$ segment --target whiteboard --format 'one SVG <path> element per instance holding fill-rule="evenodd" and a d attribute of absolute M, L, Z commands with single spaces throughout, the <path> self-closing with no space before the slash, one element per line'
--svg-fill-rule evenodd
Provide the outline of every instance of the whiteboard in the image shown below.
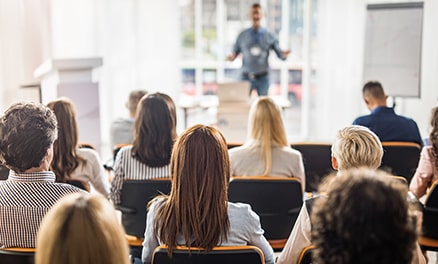
<path fill-rule="evenodd" d="M 375 80 L 381 82 L 387 95 L 401 97 L 420 97 L 421 57 L 423 8 L 423 2 L 407 3 L 375 4 L 367 5 L 367 11 L 364 52 L 364 58 L 363 81 Z"/>

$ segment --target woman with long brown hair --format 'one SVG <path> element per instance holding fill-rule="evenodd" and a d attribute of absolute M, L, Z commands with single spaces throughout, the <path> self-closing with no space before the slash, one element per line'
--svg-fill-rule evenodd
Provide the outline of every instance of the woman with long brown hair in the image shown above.
<path fill-rule="evenodd" d="M 88 148 L 79 148 L 78 139 L 79 135 L 74 105 L 68 98 L 60 98 L 50 102 L 46 105 L 55 113 L 58 123 L 58 137 L 53 146 L 54 153 L 51 165 L 51 170 L 55 173 L 57 181 L 69 183 L 73 181 L 79 181 L 86 190 L 90 190 L 90 184 L 99 192 L 105 196 L 109 194 L 109 184 L 102 164 L 98 154 L 95 150 Z"/>
<path fill-rule="evenodd" d="M 170 169 L 172 180 L 172 188 L 169 196 L 163 195 L 156 198 L 150 203 L 143 246 L 142 259 L 144 263 L 150 263 L 153 251 L 159 244 L 168 246 L 170 254 L 177 245 L 185 245 L 189 247 L 200 247 L 208 250 L 218 245 L 255 245 L 262 249 L 266 263 L 274 263 L 274 257 L 272 249 L 263 235 L 259 218 L 247 204 L 228 202 L 227 192 L 230 175 L 230 162 L 224 137 L 217 129 L 202 125 L 197 125 L 188 129 L 178 138 L 172 151 Z"/>
<path fill-rule="evenodd" d="M 169 177 L 169 165 L 172 147 L 176 136 L 176 109 L 173 101 L 168 95 L 160 93 L 154 93 L 143 96 L 138 105 L 134 125 L 134 139 L 132 145 L 123 147 L 118 153 L 114 164 L 115 174 L 111 187 L 110 197 L 114 204 L 119 204 L 123 183 L 126 180 L 143 180 L 157 178 L 165 178 Z"/>

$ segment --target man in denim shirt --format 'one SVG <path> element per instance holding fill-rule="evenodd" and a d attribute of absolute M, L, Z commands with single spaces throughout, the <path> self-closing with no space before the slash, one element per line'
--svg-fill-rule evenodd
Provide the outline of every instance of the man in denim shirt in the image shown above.
<path fill-rule="evenodd" d="M 264 28 L 261 27 L 261 21 L 263 14 L 260 4 L 252 4 L 250 15 L 252 22 L 252 27 L 245 30 L 240 33 L 233 48 L 233 52 L 228 56 L 228 60 L 233 61 L 241 52 L 243 57 L 242 68 L 242 80 L 248 80 L 251 84 L 251 91 L 256 90 L 259 96 L 266 95 L 268 94 L 269 82 L 269 67 L 268 62 L 269 50 L 272 48 L 280 59 L 285 60 L 291 51 L 283 51 L 280 49 L 278 40 L 275 35 Z"/>

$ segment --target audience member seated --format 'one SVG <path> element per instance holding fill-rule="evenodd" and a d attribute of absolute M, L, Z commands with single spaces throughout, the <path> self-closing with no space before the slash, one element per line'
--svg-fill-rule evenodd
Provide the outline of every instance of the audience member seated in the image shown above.
<path fill-rule="evenodd" d="M 143 90 L 135 90 L 130 92 L 128 101 L 126 102 L 126 106 L 129 111 L 129 118 L 119 118 L 113 121 L 110 128 L 110 144 L 111 148 L 118 144 L 131 144 L 133 140 L 133 133 L 134 119 L 138 103 L 143 96 L 147 94 L 147 92 Z"/>
<path fill-rule="evenodd" d="M 112 264 L 126 264 L 130 263 L 129 258 L 128 247 L 124 231 L 117 218 L 116 213 L 113 207 L 104 197 L 99 194 L 74 194 L 65 197 L 58 202 L 48 213 L 43 220 L 38 234 L 36 258 L 36 264 L 65 263 L 95 264 L 99 263 Z"/>
<path fill-rule="evenodd" d="M 79 148 L 78 143 L 78 128 L 74 106 L 71 101 L 66 98 L 61 98 L 48 103 L 48 107 L 55 113 L 58 123 L 58 137 L 54 144 L 54 157 L 51 165 L 51 169 L 55 174 L 57 178 L 57 182 L 69 183 L 72 181 L 78 181 L 84 185 L 85 189 L 89 190 L 90 182 L 93 188 L 105 196 L 109 195 L 109 182 L 97 152 L 90 148 Z"/>
<path fill-rule="evenodd" d="M 421 198 L 434 181 L 438 180 L 438 106 L 432 109 L 431 122 L 431 131 L 429 137 L 429 141 L 430 145 L 423 147 L 421 154 L 419 163 L 416 171 L 411 181 L 410 185 L 410 189 L 417 198 Z"/>
<path fill-rule="evenodd" d="M 165 94 L 157 93 L 145 95 L 139 103 L 134 128 L 134 140 L 132 146 L 125 146 L 118 152 L 114 166 L 115 174 L 112 183 L 110 197 L 114 204 L 119 204 L 123 181 L 128 180 L 141 180 L 157 178 L 165 178 L 169 177 L 169 165 L 172 147 L 176 136 L 176 113 L 175 106 L 171 98 Z"/>
<path fill-rule="evenodd" d="M 379 138 L 370 130 L 364 126 L 351 125 L 339 130 L 332 146 L 332 168 L 337 171 L 337 176 L 333 179 L 336 180 L 338 175 L 343 175 L 344 171 L 351 169 L 363 167 L 376 170 L 380 166 L 383 155 L 383 149 Z M 277 261 L 278 264 L 287 263 L 296 263 L 303 248 L 312 244 L 311 239 L 311 228 L 310 216 L 314 203 L 322 197 L 320 196 L 305 201 L 292 231 L 286 244 Z M 418 256 L 415 257 L 413 263 L 426 263 L 423 255 L 418 245 L 417 249 Z"/>
<path fill-rule="evenodd" d="M 305 181 L 304 168 L 301 153 L 296 150 L 291 148 L 286 136 L 280 108 L 268 97 L 259 97 L 251 107 L 249 115 L 249 126 L 248 140 L 244 145 L 230 149 L 229 152 L 232 169 L 232 175 L 239 176 L 249 176 L 266 175 L 292 177 L 296 177 L 301 180 L 302 189 L 305 190 Z"/>
<path fill-rule="evenodd" d="M 415 142 L 423 146 L 423 142 L 417 125 L 415 121 L 409 118 L 396 114 L 393 108 L 387 107 L 386 101 L 388 96 L 385 93 L 381 84 L 376 81 L 370 81 L 365 84 L 362 91 L 364 100 L 366 105 L 371 112 L 371 114 L 356 118 L 353 122 L 354 125 L 361 125 L 367 127 L 377 134 L 381 141 L 392 141 Z"/>
<path fill-rule="evenodd" d="M 339 130 L 332 145 L 332 168 L 337 171 L 337 175 L 341 175 L 343 171 L 352 168 L 358 168 L 364 166 L 376 169 L 380 166 L 383 155 L 383 149 L 379 138 L 371 131 L 367 127 L 352 125 Z M 297 263 L 300 253 L 304 247 L 311 245 L 311 225 L 309 216 L 314 202 L 318 197 L 312 199 L 306 200 L 302 207 L 291 233 L 288 240 L 277 261 L 278 264 Z"/>
<path fill-rule="evenodd" d="M 0 247 L 18 247 L 31 248 L 35 247 L 37 231 L 41 221 L 48 210 L 64 195 L 83 191 L 71 185 L 55 183 L 55 174 L 49 170 L 53 155 L 53 144 L 57 137 L 57 122 L 54 113 L 48 108 L 43 105 L 35 103 L 17 103 L 8 108 L 0 119 L 0 162 L 10 169 L 8 180 L 0 181 Z"/>
<path fill-rule="evenodd" d="M 178 244 L 190 247 L 198 247 L 209 250 L 218 245 L 227 246 L 253 245 L 258 247 L 263 251 L 266 263 L 274 263 L 274 256 L 273 251 L 263 234 L 258 216 L 252 210 L 248 204 L 227 202 L 227 191 L 230 175 L 230 163 L 225 140 L 223 136 L 217 129 L 201 125 L 197 125 L 186 130 L 177 140 L 173 149 L 171 161 L 172 188 L 169 196 L 163 195 L 156 198 L 150 202 L 142 254 L 142 260 L 145 264 L 150 262 L 154 249 L 159 245 L 168 245 L 170 255 Z"/>
<path fill-rule="evenodd" d="M 404 184 L 391 180 L 388 173 L 366 169 L 346 170 L 328 185 L 327 195 L 315 202 L 311 218 L 312 226 L 312 240 L 315 247 L 313 258 L 314 263 L 327 264 L 352 263 L 358 264 L 373 263 L 390 264 L 394 263 L 407 264 L 412 262 L 416 245 L 416 221 L 410 216 L 407 201 L 407 188 Z"/>

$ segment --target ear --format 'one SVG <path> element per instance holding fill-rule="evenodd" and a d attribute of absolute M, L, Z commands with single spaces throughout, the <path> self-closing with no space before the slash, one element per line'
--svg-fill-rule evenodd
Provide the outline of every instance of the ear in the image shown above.
<path fill-rule="evenodd" d="M 332 156 L 331 159 L 331 163 L 332 167 L 334 170 L 338 170 L 338 164 L 336 158 Z"/>

